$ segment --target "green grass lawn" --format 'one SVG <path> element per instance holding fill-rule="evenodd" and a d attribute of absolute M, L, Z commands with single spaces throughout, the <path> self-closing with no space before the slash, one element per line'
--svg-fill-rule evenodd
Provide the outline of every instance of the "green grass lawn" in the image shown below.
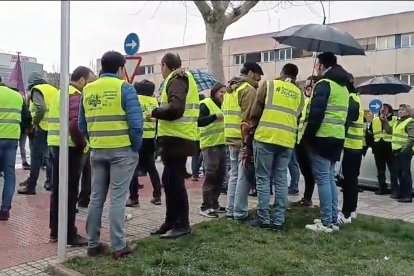
<path fill-rule="evenodd" d="M 90 258 L 76 258 L 67 262 L 66 266 L 87 275 L 191 275 L 195 276 L 248 275 L 256 276 L 267 275 L 277 276 L 286 275 L 322 276 L 327 275 L 388 275 L 414 275 L 414 225 L 397 221 L 361 216 L 350 225 L 343 226 L 339 232 L 328 234 L 314 233 L 304 229 L 304 225 L 313 221 L 318 215 L 318 209 L 292 209 L 288 214 L 286 230 L 281 234 L 269 230 L 255 229 L 247 225 L 223 219 L 202 223 L 193 227 L 193 235 L 173 241 L 166 241 L 153 237 L 137 241 L 139 250 L 132 256 L 120 261 L 113 261 L 110 257 Z"/>

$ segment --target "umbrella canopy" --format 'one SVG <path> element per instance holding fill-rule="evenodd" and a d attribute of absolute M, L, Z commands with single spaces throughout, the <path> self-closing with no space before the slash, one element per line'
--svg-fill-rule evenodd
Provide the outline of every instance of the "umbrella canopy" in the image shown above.
<path fill-rule="evenodd" d="M 206 72 L 204 72 L 200 70 L 189 70 L 192 74 L 197 85 L 198 91 L 200 92 L 205 90 L 210 89 L 218 82 L 214 77 L 214 76 Z M 163 81 L 160 86 L 159 91 L 162 91 L 164 83 L 164 81 Z"/>
<path fill-rule="evenodd" d="M 9 78 L 9 82 L 11 87 L 16 88 L 19 92 L 23 93 L 25 92 L 21 64 L 20 56 L 18 55 L 16 63 L 13 69 Z"/>
<path fill-rule="evenodd" d="M 304 50 L 316 52 L 331 52 L 338 55 L 365 55 L 364 51 L 357 41 L 348 33 L 332 26 L 316 24 L 307 24 L 305 25 L 299 25 L 288 28 L 276 34 L 273 38 L 281 44 L 292 46 Z"/>
<path fill-rule="evenodd" d="M 362 83 L 356 87 L 357 92 L 361 94 L 370 95 L 395 95 L 401 93 L 408 93 L 413 87 L 399 79 L 392 76 L 378 76 L 380 77 L 375 77 L 367 81 Z"/>

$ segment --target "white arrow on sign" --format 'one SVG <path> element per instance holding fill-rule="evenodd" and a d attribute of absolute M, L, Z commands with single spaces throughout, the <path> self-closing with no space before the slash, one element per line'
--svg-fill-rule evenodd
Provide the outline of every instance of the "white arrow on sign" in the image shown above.
<path fill-rule="evenodd" d="M 126 43 L 127 48 L 128 47 L 132 47 L 130 48 L 133 49 L 138 45 L 136 41 L 134 40 L 133 39 L 130 43 Z"/>
<path fill-rule="evenodd" d="M 375 105 L 371 105 L 371 107 L 373 107 L 377 109 L 378 109 L 382 106 L 377 103 Z"/>

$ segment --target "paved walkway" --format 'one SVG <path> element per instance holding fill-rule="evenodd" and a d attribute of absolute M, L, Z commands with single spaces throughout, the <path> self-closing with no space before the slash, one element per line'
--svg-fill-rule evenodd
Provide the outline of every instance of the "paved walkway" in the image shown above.
<path fill-rule="evenodd" d="M 6 222 L 0 222 L 0 275 L 48 275 L 45 271 L 49 263 L 56 262 L 57 244 L 51 244 L 48 239 L 49 235 L 48 223 L 49 219 L 49 193 L 43 189 L 44 173 L 43 171 L 37 189 L 38 194 L 34 196 L 15 195 L 10 220 Z M 149 203 L 152 190 L 148 177 L 142 177 L 142 182 L 144 189 L 140 191 L 141 208 L 127 208 L 127 213 L 132 214 L 132 219 L 126 223 L 127 233 L 127 238 L 131 240 L 137 239 L 147 236 L 150 231 L 163 223 L 165 205 L 155 206 Z M 360 199 L 358 212 L 361 213 L 393 219 L 402 219 L 409 222 L 414 222 L 414 204 L 402 204 L 383 196 L 377 196 L 367 191 L 360 194 Z M 187 186 L 189 190 L 190 204 L 190 219 L 192 224 L 198 223 L 204 220 L 198 213 L 201 202 L 201 182 L 195 183 L 187 180 Z M 87 209 L 79 208 L 77 225 L 81 234 L 85 234 L 85 224 Z M 108 240 L 108 213 L 105 209 L 104 214 L 102 236 L 104 240 Z M 17 169 L 17 183 L 25 180 L 28 171 Z M 69 249 L 69 256 L 84 255 L 86 249 Z M 252 209 L 257 202 L 255 198 L 249 198 L 249 204 Z M 290 197 L 291 201 L 299 200 L 299 196 Z M 226 200 L 224 195 L 220 200 L 224 206 Z M 0 189 L 4 180 L 0 179 Z"/>

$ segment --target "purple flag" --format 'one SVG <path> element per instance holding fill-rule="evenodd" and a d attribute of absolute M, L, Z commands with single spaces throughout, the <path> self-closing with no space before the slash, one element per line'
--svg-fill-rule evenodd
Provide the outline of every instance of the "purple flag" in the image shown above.
<path fill-rule="evenodd" d="M 9 79 L 10 86 L 12 86 L 13 88 L 17 88 L 23 95 L 25 92 L 21 64 L 20 55 L 18 54 L 17 60 L 15 66 L 12 71 L 10 76 Z"/>

